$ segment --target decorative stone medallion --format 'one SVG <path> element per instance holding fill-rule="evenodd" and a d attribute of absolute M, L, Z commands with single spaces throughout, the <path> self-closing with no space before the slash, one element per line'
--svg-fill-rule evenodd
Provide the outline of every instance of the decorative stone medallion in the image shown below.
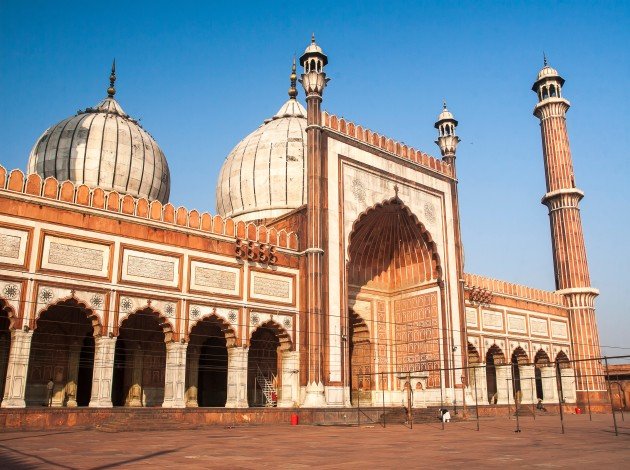
<path fill-rule="evenodd" d="M 200 309 L 196 306 L 191 309 L 191 317 L 194 319 L 198 319 L 201 313 Z"/>
<path fill-rule="evenodd" d="M 120 302 L 120 306 L 123 311 L 127 312 L 131 310 L 133 306 L 133 303 L 130 298 L 124 297 L 123 297 Z"/>
<path fill-rule="evenodd" d="M 172 304 L 167 304 L 165 307 L 165 313 L 168 318 L 174 318 L 174 305 Z"/>
<path fill-rule="evenodd" d="M 352 192 L 355 198 L 358 202 L 365 203 L 365 200 L 366 192 L 362 182 L 358 179 L 354 178 L 352 182 Z"/>
<path fill-rule="evenodd" d="M 283 320 L 283 324 L 285 328 L 290 329 L 292 324 L 291 319 L 287 317 Z"/>
<path fill-rule="evenodd" d="M 228 313 L 228 317 L 229 321 L 233 323 L 236 322 L 237 319 L 237 315 L 235 311 L 231 311 Z"/>
<path fill-rule="evenodd" d="M 101 295 L 95 294 L 90 298 L 90 305 L 94 308 L 101 308 L 103 304 L 103 299 Z"/>
<path fill-rule="evenodd" d="M 254 325 L 258 325 L 260 321 L 260 317 L 256 314 L 253 314 L 251 317 L 251 324 Z"/>
<path fill-rule="evenodd" d="M 9 284 L 5 286 L 3 290 L 3 294 L 7 299 L 11 300 L 15 299 L 18 295 L 19 293 L 19 289 L 17 285 L 13 284 Z"/>
<path fill-rule="evenodd" d="M 40 301 L 47 304 L 48 303 L 52 300 L 54 295 L 51 289 L 43 289 L 40 294 Z"/>
<path fill-rule="evenodd" d="M 435 223 L 436 219 L 436 212 L 435 207 L 432 203 L 428 202 L 427 201 L 424 205 L 424 216 L 428 223 L 433 224 Z"/>

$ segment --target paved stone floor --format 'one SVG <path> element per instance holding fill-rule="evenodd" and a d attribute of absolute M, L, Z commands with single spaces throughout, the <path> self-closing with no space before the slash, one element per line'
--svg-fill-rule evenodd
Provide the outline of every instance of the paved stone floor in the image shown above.
<path fill-rule="evenodd" d="M 593 416 L 592 422 L 585 416 L 566 416 L 565 425 L 566 433 L 562 435 L 558 416 L 520 418 L 522 433 L 515 433 L 516 420 L 506 418 L 487 418 L 480 421 L 481 430 L 477 433 L 475 421 L 448 423 L 443 431 L 440 423 L 416 425 L 411 430 L 402 425 L 349 427 L 317 426 L 271 426 L 226 428 L 212 427 L 194 430 L 106 433 L 94 430 L 65 430 L 42 432 L 7 432 L 0 434 L 0 469 L 48 468 L 53 469 L 160 468 L 308 468 L 316 465 L 325 468 L 416 468 L 421 466 L 431 468 L 523 468 L 603 468 L 608 465 L 627 469 L 630 462 L 630 415 L 624 422 L 619 415 L 619 436 L 615 436 L 610 415 Z"/>

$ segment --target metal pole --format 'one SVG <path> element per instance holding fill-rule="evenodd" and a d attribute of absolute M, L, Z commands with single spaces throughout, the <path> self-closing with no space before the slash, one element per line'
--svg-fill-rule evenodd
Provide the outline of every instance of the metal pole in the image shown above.
<path fill-rule="evenodd" d="M 514 379 L 515 373 L 514 374 L 515 365 L 516 364 L 512 363 L 512 390 L 514 391 L 515 397 L 515 404 L 516 426 L 516 430 L 513 432 L 520 433 L 521 431 L 520 427 L 519 414 L 519 404 L 517 396 L 515 383 Z M 509 390 L 508 393 L 509 395 Z"/>
<path fill-rule="evenodd" d="M 357 390 L 357 425 L 360 429 L 360 403 L 361 387 L 360 385 L 359 386 Z M 360 384 L 361 384 L 361 374 L 357 374 L 357 378 L 358 384 Z M 351 392 L 349 393 L 352 393 L 352 389 Z"/>
<path fill-rule="evenodd" d="M 530 377 L 531 398 L 532 402 L 532 408 L 534 419 L 535 421 L 536 417 L 536 411 L 534 401 L 535 401 L 534 396 L 534 389 L 536 385 L 535 381 L 535 377 Z"/>
<path fill-rule="evenodd" d="M 442 412 L 444 406 L 443 399 L 443 386 L 442 375 L 440 375 L 440 385 L 441 399 L 440 414 L 440 418 L 442 430 L 444 430 L 444 420 Z"/>
<path fill-rule="evenodd" d="M 585 382 L 586 386 L 587 401 L 588 407 L 589 417 L 589 421 L 592 421 L 592 416 L 590 399 L 589 382 L 589 378 L 587 374 Z"/>
<path fill-rule="evenodd" d="M 508 419 L 511 419 L 511 410 L 510 395 L 509 391 L 510 387 L 510 379 L 506 379 L 507 398 L 508 410 Z"/>
<path fill-rule="evenodd" d="M 475 391 L 475 403 L 476 417 L 476 421 L 477 431 L 481 430 L 480 429 L 479 424 L 479 414 L 478 405 L 477 384 L 476 378 L 477 372 L 477 367 L 473 368 L 474 381 Z"/>
<path fill-rule="evenodd" d="M 385 408 L 385 394 L 384 383 L 385 385 L 384 378 L 384 374 L 382 371 L 381 376 L 381 382 L 382 396 L 382 400 L 383 420 L 383 426 L 385 429 L 386 425 Z"/>
<path fill-rule="evenodd" d="M 408 381 L 407 379 L 408 387 L 407 391 L 408 409 L 408 420 L 410 424 L 410 428 L 413 429 L 413 421 L 412 400 L 412 392 L 411 385 L 410 374 L 408 371 Z"/>
<path fill-rule="evenodd" d="M 556 380 L 557 388 L 559 392 L 558 397 L 560 417 L 562 433 L 563 435 L 565 432 L 563 417 L 563 403 L 564 401 L 562 385 L 562 377 L 560 373 L 560 369 L 559 362 L 556 361 L 555 365 L 556 371 Z"/>
<path fill-rule="evenodd" d="M 611 406 L 611 410 L 613 418 L 613 422 L 615 431 L 615 435 L 618 436 L 618 430 L 615 412 L 613 404 L 612 395 L 610 385 L 608 369 L 608 360 L 606 356 L 604 356 L 605 366 L 605 370 L 606 380 L 609 396 Z"/>

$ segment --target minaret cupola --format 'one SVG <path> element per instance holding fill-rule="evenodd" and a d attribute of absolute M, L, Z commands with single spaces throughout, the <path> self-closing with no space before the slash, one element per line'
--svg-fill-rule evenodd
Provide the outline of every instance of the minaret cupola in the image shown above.
<path fill-rule="evenodd" d="M 450 111 L 446 108 L 446 103 L 444 100 L 442 112 L 440 113 L 434 126 L 438 131 L 438 137 L 435 142 L 440 149 L 444 161 L 450 165 L 454 165 L 457 147 L 460 140 L 456 133 L 456 129 L 458 122 Z"/>
<path fill-rule="evenodd" d="M 301 76 L 300 81 L 304 88 L 307 98 L 311 95 L 321 96 L 327 83 L 329 80 L 326 76 L 324 69 L 328 62 L 327 56 L 323 52 L 320 46 L 316 45 L 314 33 L 311 39 L 311 43 L 306 49 L 304 53 L 300 58 L 300 65 L 304 68 L 304 72 Z"/>
<path fill-rule="evenodd" d="M 543 67 L 539 72 L 536 80 L 532 87 L 532 91 L 536 92 L 539 105 L 552 101 L 565 103 L 568 109 L 570 103 L 562 97 L 562 87 L 565 81 L 559 74 L 557 70 L 549 65 L 546 56 L 544 56 L 544 63 Z"/>

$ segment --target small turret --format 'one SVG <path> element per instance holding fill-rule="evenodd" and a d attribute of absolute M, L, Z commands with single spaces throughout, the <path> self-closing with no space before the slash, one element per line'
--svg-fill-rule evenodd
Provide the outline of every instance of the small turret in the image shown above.
<path fill-rule="evenodd" d="M 438 117 L 434 126 L 438 131 L 438 137 L 435 142 L 440 149 L 444 161 L 454 167 L 457 147 L 460 140 L 456 133 L 456 129 L 458 122 L 453 116 L 446 106 L 445 100 L 443 103 L 443 109 Z"/>

